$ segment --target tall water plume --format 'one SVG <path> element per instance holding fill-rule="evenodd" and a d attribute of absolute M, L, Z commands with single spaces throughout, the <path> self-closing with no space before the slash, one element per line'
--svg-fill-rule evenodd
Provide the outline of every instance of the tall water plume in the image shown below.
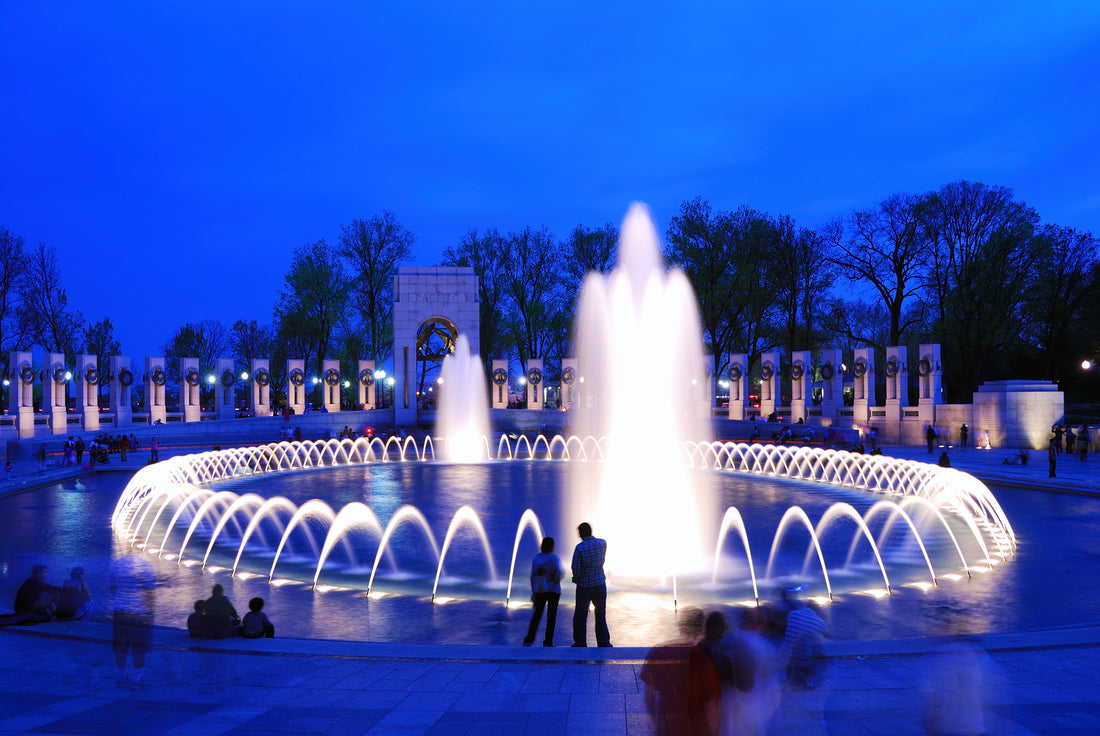
<path fill-rule="evenodd" d="M 604 462 L 577 463 L 565 509 L 565 522 L 574 527 L 581 521 L 591 521 L 597 536 L 608 539 L 607 570 L 614 575 L 660 577 L 705 569 L 718 513 L 708 474 L 690 469 L 683 443 L 711 439 L 700 322 L 696 298 L 687 277 L 678 269 L 665 270 L 657 235 L 646 206 L 634 203 L 621 228 L 617 266 L 610 274 L 589 274 L 582 288 L 576 331 L 580 400 L 575 419 L 576 433 L 600 439 L 604 452 Z"/>
<path fill-rule="evenodd" d="M 470 352 L 469 342 L 465 335 L 459 335 L 456 341 L 454 353 L 445 357 L 441 369 L 440 397 L 438 407 L 437 432 L 445 441 L 444 457 L 451 462 L 468 463 L 486 459 L 485 444 L 489 433 L 488 408 L 488 397 L 484 372 L 480 356 Z"/>

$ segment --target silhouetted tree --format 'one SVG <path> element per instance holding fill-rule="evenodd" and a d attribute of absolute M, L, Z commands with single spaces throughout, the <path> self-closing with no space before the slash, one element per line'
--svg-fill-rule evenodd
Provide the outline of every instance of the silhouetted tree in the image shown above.
<path fill-rule="evenodd" d="M 478 279 L 479 297 L 479 351 L 488 375 L 493 358 L 503 358 L 507 356 L 507 342 L 505 326 L 506 293 L 505 286 L 506 265 L 511 259 L 509 242 L 495 229 L 490 229 L 480 235 L 477 230 L 471 230 L 465 235 L 457 248 L 446 248 L 442 262 L 443 266 L 472 267 Z"/>
<path fill-rule="evenodd" d="M 78 311 L 70 310 L 66 291 L 62 286 L 60 268 L 54 249 L 41 242 L 29 254 L 26 273 L 19 285 L 19 301 L 17 312 L 26 345 L 40 345 L 46 352 L 63 353 L 68 361 L 75 361 L 75 349 L 80 340 L 80 333 L 84 320 Z"/>
<path fill-rule="evenodd" d="M 23 238 L 0 226 L 0 350 L 3 354 L 2 362 L 6 364 L 8 351 L 28 347 L 26 327 L 18 317 L 21 283 L 27 271 L 26 254 Z"/>
<path fill-rule="evenodd" d="M 510 233 L 507 237 L 510 258 L 504 273 L 504 289 L 507 296 L 507 318 L 517 356 L 525 371 L 530 358 L 549 360 L 560 357 L 567 340 L 567 332 L 571 323 L 563 295 L 563 284 L 559 265 L 561 256 L 557 244 L 549 230 L 545 228 L 537 230 L 527 227 L 521 231 Z"/>
<path fill-rule="evenodd" d="M 308 366 L 319 372 L 322 362 L 329 355 L 334 330 L 348 307 L 349 282 L 336 255 L 323 240 L 298 248 L 294 254 L 274 311 L 278 346 L 286 350 L 285 356 L 304 358 Z"/>

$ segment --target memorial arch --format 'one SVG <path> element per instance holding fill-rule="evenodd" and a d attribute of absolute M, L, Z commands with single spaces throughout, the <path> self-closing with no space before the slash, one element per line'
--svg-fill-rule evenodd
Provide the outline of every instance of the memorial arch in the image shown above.
<path fill-rule="evenodd" d="M 418 408 L 417 393 L 425 363 L 438 362 L 454 349 L 454 343 L 460 333 L 466 335 L 472 352 L 479 352 L 479 311 L 478 278 L 471 267 L 400 267 L 394 281 L 394 369 L 393 402 L 396 426 L 416 426 Z"/>

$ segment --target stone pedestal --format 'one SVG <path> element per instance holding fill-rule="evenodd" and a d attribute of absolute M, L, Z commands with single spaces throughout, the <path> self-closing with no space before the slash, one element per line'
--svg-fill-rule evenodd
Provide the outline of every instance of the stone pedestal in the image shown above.
<path fill-rule="evenodd" d="M 271 416 L 272 407 L 270 401 L 270 385 L 271 379 L 268 359 L 252 359 L 250 380 L 251 394 L 250 398 L 253 417 L 266 417 Z"/>
<path fill-rule="evenodd" d="M 506 409 L 508 405 L 509 389 L 508 361 L 504 360 L 492 360 L 491 384 L 490 388 L 491 394 L 491 408 L 496 409 Z"/>
<path fill-rule="evenodd" d="M 820 363 L 818 367 L 821 380 L 822 397 L 821 408 L 822 423 L 829 427 L 836 424 L 838 408 L 843 404 L 843 375 L 842 351 L 838 349 L 826 349 L 822 351 Z"/>
<path fill-rule="evenodd" d="M 164 367 L 164 357 L 146 357 L 145 362 L 145 372 L 144 376 L 145 390 L 145 401 L 148 417 L 148 421 L 151 425 L 164 424 L 167 419 L 166 394 L 167 373 Z"/>
<path fill-rule="evenodd" d="M 126 356 L 112 356 L 109 363 L 111 379 L 109 385 L 110 410 L 114 415 L 116 428 L 127 427 L 133 425 L 133 415 L 131 394 L 135 376 L 132 368 L 131 359 Z"/>
<path fill-rule="evenodd" d="M 236 418 L 235 392 L 237 377 L 234 372 L 234 360 L 222 358 L 217 360 L 215 366 L 215 377 L 216 381 L 214 385 L 216 413 L 219 419 L 223 420 Z"/>
<path fill-rule="evenodd" d="M 973 397 L 973 424 L 970 428 L 971 443 L 978 442 L 987 432 L 991 448 L 1028 448 L 1034 450 L 1045 450 L 1049 442 L 1052 426 L 1064 421 L 1064 396 L 1055 384 L 1040 381 L 1010 380 L 983 383 Z M 1040 461 L 1033 456 L 1032 462 Z"/>
<path fill-rule="evenodd" d="M 340 365 L 338 360 L 324 360 L 322 366 L 322 380 L 321 384 L 322 394 L 322 406 L 325 411 L 330 413 L 339 412 L 341 408 L 342 377 L 340 371 Z"/>
<path fill-rule="evenodd" d="M 544 381 L 543 364 L 543 360 L 532 358 L 527 360 L 526 383 L 526 407 L 531 410 L 541 410 L 543 407 L 543 385 Z"/>
<path fill-rule="evenodd" d="M 854 360 L 852 368 L 853 382 L 853 423 L 857 426 L 866 426 L 870 424 L 871 418 L 870 409 L 876 406 L 876 390 L 874 364 L 874 348 L 856 348 L 854 352 Z"/>
<path fill-rule="evenodd" d="M 561 409 L 568 411 L 574 409 L 578 398 L 579 380 L 578 363 L 576 358 L 563 358 L 562 363 L 561 390 Z"/>
<path fill-rule="evenodd" d="M 730 354 L 727 375 L 729 382 L 729 420 L 743 420 L 747 418 L 748 396 L 748 377 L 747 372 L 748 358 L 747 354 Z"/>
<path fill-rule="evenodd" d="M 202 377 L 200 372 L 198 359 L 193 357 L 185 358 L 181 357 L 179 361 L 180 365 L 179 388 L 180 408 L 184 422 L 197 422 L 201 420 L 201 401 Z"/>
<path fill-rule="evenodd" d="M 362 410 L 371 410 L 376 408 L 376 396 L 375 361 L 371 360 L 358 360 L 357 384 L 358 388 L 358 404 Z"/>
<path fill-rule="evenodd" d="M 806 423 L 810 423 L 809 409 L 812 405 L 810 390 L 812 379 L 811 355 L 809 351 L 796 351 L 791 354 L 791 421 L 796 424 L 800 418 Z"/>
<path fill-rule="evenodd" d="M 305 413 L 307 398 L 307 392 L 313 385 L 305 371 L 305 362 L 301 359 L 291 359 L 287 361 L 286 378 L 287 404 L 291 413 L 297 415 Z"/>
<path fill-rule="evenodd" d="M 761 416 L 766 417 L 776 414 L 781 406 L 781 397 L 780 353 L 776 351 L 770 351 L 762 354 L 760 393 L 760 410 Z"/>
<path fill-rule="evenodd" d="M 85 431 L 97 431 L 101 428 L 98 402 L 98 386 L 100 379 L 96 355 L 77 355 L 73 378 L 76 390 L 76 411 L 81 417 L 81 425 Z"/>
<path fill-rule="evenodd" d="M 886 442 L 893 443 L 901 440 L 901 423 L 904 419 L 909 405 L 907 381 L 907 349 L 903 346 L 887 347 L 887 355 L 884 369 L 885 379 L 885 398 L 886 420 L 882 437 Z"/>
<path fill-rule="evenodd" d="M 46 358 L 46 365 L 42 377 L 42 406 L 43 412 L 48 417 L 52 435 L 64 435 L 68 434 L 67 417 L 67 388 L 69 372 L 65 365 L 65 354 L 48 354 Z"/>

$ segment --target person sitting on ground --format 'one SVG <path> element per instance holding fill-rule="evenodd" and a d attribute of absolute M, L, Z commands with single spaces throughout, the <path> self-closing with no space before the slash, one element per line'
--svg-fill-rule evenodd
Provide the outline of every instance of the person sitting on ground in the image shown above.
<path fill-rule="evenodd" d="M 15 613 L 46 613 L 50 615 L 44 620 L 49 620 L 56 608 L 56 600 L 59 590 L 56 586 L 50 585 L 46 580 L 48 576 L 49 568 L 43 564 L 39 564 L 32 567 L 31 575 L 19 588 L 14 601 L 13 608 Z"/>
<path fill-rule="evenodd" d="M 248 639 L 267 638 L 274 638 L 274 626 L 265 613 L 263 613 L 264 600 L 259 597 L 254 597 L 249 602 L 249 613 L 245 614 L 240 630 L 241 636 Z"/>
<path fill-rule="evenodd" d="M 93 599 L 86 581 L 84 568 L 79 566 L 72 569 L 70 577 L 62 583 L 55 614 L 59 620 L 79 620 L 88 615 L 92 609 Z"/>
<path fill-rule="evenodd" d="M 235 609 L 225 594 L 222 584 L 214 584 L 212 591 L 212 596 L 205 601 L 205 614 L 208 620 L 211 638 L 226 638 L 233 635 L 240 626 L 240 619 Z"/>
<path fill-rule="evenodd" d="M 205 602 L 202 598 L 194 602 L 194 612 L 190 614 L 187 620 L 187 628 L 190 636 L 198 638 L 210 638 L 208 620 L 205 614 Z"/>
<path fill-rule="evenodd" d="M 821 636 L 830 636 L 829 626 L 819 614 L 817 604 L 811 601 L 802 606 L 791 611 L 788 615 L 786 632 L 781 651 L 782 660 L 786 660 L 788 679 L 795 688 L 811 688 L 812 684 L 809 679 L 814 670 L 814 650 Z"/>
<path fill-rule="evenodd" d="M 938 463 L 940 467 L 949 468 L 951 467 L 951 463 L 948 455 L 946 451 L 943 451 L 939 459 Z"/>
<path fill-rule="evenodd" d="M 1019 449 L 1014 455 L 1009 458 L 1005 458 L 1002 460 L 1002 464 L 1011 465 L 1027 465 L 1029 458 L 1028 452 L 1024 449 Z"/>

